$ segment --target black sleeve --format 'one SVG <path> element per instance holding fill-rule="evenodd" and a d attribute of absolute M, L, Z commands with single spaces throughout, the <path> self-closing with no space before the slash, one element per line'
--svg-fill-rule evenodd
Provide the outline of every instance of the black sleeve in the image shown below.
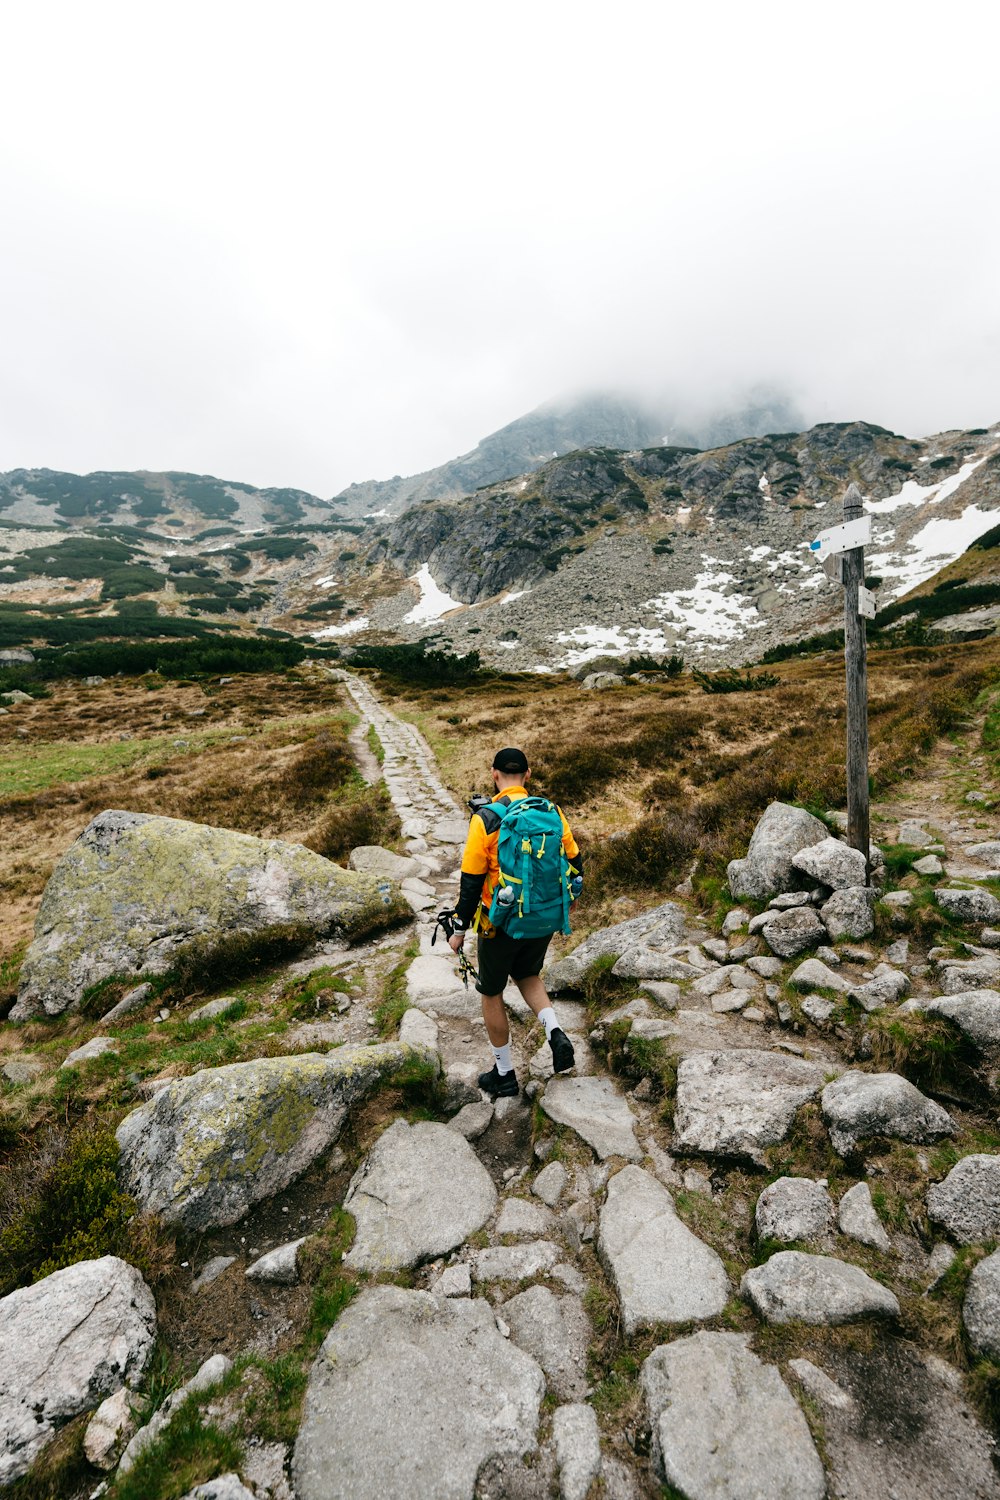
<path fill-rule="evenodd" d="M 578 851 L 573 857 L 567 856 L 571 871 L 582 877 L 583 873 L 582 851 Z"/>
<path fill-rule="evenodd" d="M 485 878 L 485 874 L 472 874 L 464 872 L 461 875 L 460 894 L 454 913 L 467 928 L 471 924 L 480 903 Z"/>

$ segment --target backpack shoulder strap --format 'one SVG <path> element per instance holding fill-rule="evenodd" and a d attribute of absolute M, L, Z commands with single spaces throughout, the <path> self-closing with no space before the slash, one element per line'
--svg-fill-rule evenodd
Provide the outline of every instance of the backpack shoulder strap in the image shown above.
<path fill-rule="evenodd" d="M 488 804 L 479 813 L 488 837 L 498 830 L 505 814 L 512 804 L 512 799 L 505 797 Z"/>

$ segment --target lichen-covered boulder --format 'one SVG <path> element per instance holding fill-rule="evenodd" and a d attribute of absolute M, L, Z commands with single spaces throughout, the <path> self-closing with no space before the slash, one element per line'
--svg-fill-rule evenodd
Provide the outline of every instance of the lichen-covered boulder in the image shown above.
<path fill-rule="evenodd" d="M 302 846 L 180 820 L 109 810 L 97 816 L 59 860 L 43 893 L 33 941 L 24 961 L 14 1019 L 58 1014 L 78 1006 L 87 989 L 112 976 L 162 975 L 182 963 L 204 961 L 236 944 L 251 951 L 279 940 L 302 945 L 317 936 L 335 931 L 350 936 L 380 929 L 409 910 L 390 881 L 345 870 Z"/>
<path fill-rule="evenodd" d="M 105 1257 L 76 1263 L 0 1300 L 0 1490 L 24 1475 L 66 1422 L 98 1406 L 109 1395 L 141 1376 L 152 1352 L 157 1328 L 154 1298 L 139 1272 L 116 1256 Z"/>
<path fill-rule="evenodd" d="M 212 1069 L 167 1084 L 152 1100 L 129 1114 L 118 1128 L 121 1181 L 142 1208 L 192 1232 L 237 1223 L 251 1206 L 284 1189 L 337 1139 L 349 1109 L 405 1064 L 423 1055 L 401 1043 L 336 1048 L 327 1055 L 311 1054 L 269 1058 Z"/>

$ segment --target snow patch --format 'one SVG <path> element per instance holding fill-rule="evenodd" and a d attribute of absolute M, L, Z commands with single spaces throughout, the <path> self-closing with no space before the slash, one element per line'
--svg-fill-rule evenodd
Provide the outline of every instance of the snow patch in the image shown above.
<path fill-rule="evenodd" d="M 322 589 L 328 589 L 334 587 L 338 581 L 334 574 L 315 580 L 315 586 Z"/>
<path fill-rule="evenodd" d="M 497 603 L 504 605 L 508 604 L 522 597 L 530 591 L 526 589 L 521 589 L 506 593 Z"/>
<path fill-rule="evenodd" d="M 368 628 L 370 621 L 368 617 L 364 616 L 351 620 L 341 625 L 331 625 L 313 633 L 313 638 L 319 641 L 345 637 L 355 634 Z"/>
<path fill-rule="evenodd" d="M 553 639 L 558 644 L 571 646 L 557 665 L 561 667 L 577 666 L 600 655 L 621 655 L 634 652 L 670 652 L 677 642 L 672 638 L 668 640 L 662 630 L 644 627 L 604 627 L 588 625 L 575 627 L 569 631 L 559 632 Z"/>
<path fill-rule="evenodd" d="M 754 562 L 759 562 L 772 553 L 773 548 L 767 545 L 761 545 L 756 547 L 747 549 L 749 561 Z"/>
<path fill-rule="evenodd" d="M 997 524 L 997 511 L 981 509 L 974 503 L 956 517 L 935 517 L 910 539 L 904 554 L 882 553 L 870 555 L 866 563 L 868 569 L 884 578 L 896 580 L 891 596 L 897 598 L 924 581 L 959 556 L 976 540 Z"/>
<path fill-rule="evenodd" d="M 417 604 L 403 617 L 403 623 L 425 623 L 439 619 L 446 614 L 456 609 L 463 607 L 462 602 L 452 598 L 439 588 L 432 576 L 428 565 L 424 564 L 412 578 L 421 588 L 421 597 Z"/>
<path fill-rule="evenodd" d="M 389 516 L 390 512 L 387 508 L 382 508 L 380 509 L 365 513 L 365 518 L 383 518 Z"/>
<path fill-rule="evenodd" d="M 923 486 L 913 479 L 905 481 L 899 493 L 877 501 L 866 499 L 864 503 L 867 511 L 874 515 L 884 515 L 906 506 L 929 504 L 939 504 L 955 492 L 984 461 L 986 457 L 964 463 L 955 474 L 933 485 Z"/>
<path fill-rule="evenodd" d="M 722 587 L 735 581 L 733 575 L 725 570 L 715 572 L 712 568 L 720 566 L 722 560 L 704 556 L 704 570 L 696 578 L 692 588 L 669 591 L 647 601 L 645 606 L 678 629 L 692 632 L 698 639 L 689 640 L 689 648 L 698 651 L 724 649 L 723 642 L 742 639 L 747 631 L 763 628 L 764 623 L 753 604 L 742 595 L 721 593 Z"/>

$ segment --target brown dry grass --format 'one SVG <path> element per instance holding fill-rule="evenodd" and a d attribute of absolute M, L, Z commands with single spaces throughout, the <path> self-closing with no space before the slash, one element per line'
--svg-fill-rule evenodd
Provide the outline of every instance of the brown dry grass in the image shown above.
<path fill-rule="evenodd" d="M 533 789 L 562 801 L 585 851 L 591 900 L 597 875 L 604 890 L 651 892 L 674 884 L 697 853 L 705 876 L 719 878 L 727 861 L 743 853 L 756 819 L 771 800 L 796 801 L 818 810 L 845 806 L 844 738 L 845 734 L 843 656 L 832 653 L 777 665 L 780 685 L 767 691 L 720 696 L 704 694 L 687 676 L 665 686 L 638 684 L 610 692 L 586 692 L 568 678 L 502 677 L 463 688 L 419 691 L 393 684 L 394 708 L 418 722 L 437 753 L 449 785 L 460 797 L 487 788 L 491 755 L 501 744 L 521 744 L 534 767 Z M 876 793 L 909 776 L 940 736 L 962 725 L 981 689 L 1000 678 L 1000 645 L 980 642 L 973 645 L 872 652 L 869 667 L 871 774 Z"/>
<path fill-rule="evenodd" d="M 40 895 L 55 861 L 97 813 L 110 807 L 188 819 L 309 844 L 336 859 L 344 854 L 344 838 L 362 830 L 392 838 L 395 826 L 378 797 L 360 787 L 346 738 L 348 718 L 340 687 L 323 676 L 305 673 L 235 677 L 229 685 L 162 683 L 155 679 L 119 679 L 90 690 L 66 681 L 53 685 L 52 695 L 0 718 L 0 769 L 28 761 L 51 775 L 51 785 L 0 799 L 0 897 L 4 912 L 0 960 L 17 953 L 29 939 Z M 144 743 L 143 754 L 133 765 L 73 781 L 60 779 L 61 748 L 94 747 L 98 768 L 103 750 L 110 762 L 121 751 L 123 735 Z"/>

